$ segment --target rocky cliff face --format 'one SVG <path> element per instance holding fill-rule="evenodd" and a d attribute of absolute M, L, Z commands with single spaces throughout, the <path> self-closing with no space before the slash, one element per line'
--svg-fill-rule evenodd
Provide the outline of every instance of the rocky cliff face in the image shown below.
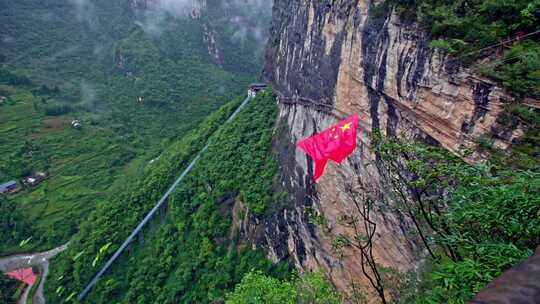
<path fill-rule="evenodd" d="M 257 245 L 266 249 L 270 257 L 276 261 L 290 257 L 300 270 L 322 269 L 340 291 L 349 296 L 359 292 L 376 303 L 376 298 L 363 273 L 359 252 L 348 248 L 338 253 L 332 243 L 340 235 L 351 229 L 341 223 L 345 217 L 358 215 L 352 190 L 359 184 L 368 184 L 371 192 L 385 197 L 385 174 L 368 148 L 371 134 L 377 129 L 384 135 L 423 140 L 455 152 L 465 149 L 475 150 L 477 140 L 486 136 L 493 138 L 495 146 L 505 149 L 524 132 L 519 125 L 509 129 L 498 125 L 497 118 L 512 98 L 492 82 L 476 75 L 428 47 L 428 37 L 416 23 L 403 20 L 391 10 L 381 13 L 373 9 L 378 1 L 360 0 L 276 0 L 273 9 L 273 20 L 264 75 L 280 96 L 280 133 L 276 142 L 281 172 L 280 187 L 289 194 L 291 204 L 268 219 L 260 220 L 246 217 L 240 230 Z M 311 182 L 312 166 L 309 159 L 294 146 L 297 141 L 327 127 L 339 118 L 352 113 L 360 113 L 359 148 L 351 158 L 340 166 L 330 165 L 318 185 Z M 379 212 L 371 218 L 377 223 L 374 248 L 376 263 L 403 272 L 413 270 L 419 265 L 425 255 L 411 231 L 410 223 L 398 214 Z M 473 162 L 484 156 L 476 151 L 466 160 Z M 315 225 L 313 214 L 320 219 Z"/>

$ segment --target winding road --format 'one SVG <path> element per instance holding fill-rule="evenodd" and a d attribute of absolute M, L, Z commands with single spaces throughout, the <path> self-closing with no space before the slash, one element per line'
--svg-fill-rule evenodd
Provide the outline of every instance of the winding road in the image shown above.
<path fill-rule="evenodd" d="M 30 254 L 22 254 L 4 257 L 0 257 L 0 272 L 10 272 L 18 269 L 36 266 L 41 266 L 43 270 L 43 274 L 35 294 L 33 303 L 38 304 L 45 304 L 45 299 L 43 293 L 45 281 L 49 271 L 49 265 L 48 260 L 52 258 L 67 248 L 68 244 L 66 244 L 45 252 Z M 19 300 L 17 304 L 26 304 L 28 295 L 32 286 L 28 286 Z"/>

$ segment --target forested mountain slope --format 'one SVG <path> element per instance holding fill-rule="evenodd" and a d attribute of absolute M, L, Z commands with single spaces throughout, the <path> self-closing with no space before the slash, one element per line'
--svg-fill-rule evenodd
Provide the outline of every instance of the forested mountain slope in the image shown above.
<path fill-rule="evenodd" d="M 185 182 L 181 184 L 169 203 L 170 209 L 167 223 L 146 233 L 144 245 L 135 243 L 106 276 L 99 281 L 87 300 L 96 303 L 108 303 L 113 299 L 118 302 L 165 303 L 195 303 L 213 302 L 224 297 L 225 292 L 241 279 L 244 273 L 253 269 L 271 272 L 281 269 L 281 275 L 287 274 L 287 264 L 277 268 L 264 257 L 264 252 L 253 250 L 240 239 L 233 237 L 231 228 L 232 208 L 238 204 L 243 204 L 261 212 L 272 202 L 271 188 L 276 169 L 271 150 L 271 141 L 275 118 L 275 106 L 270 94 L 256 98 L 232 123 L 220 127 L 239 104 L 239 100 L 226 106 L 206 120 L 198 129 L 167 149 L 162 158 L 146 171 L 138 182 L 112 200 L 109 204 L 100 206 L 81 226 L 81 230 L 72 241 L 69 249 L 52 264 L 52 279 L 48 287 L 48 297 L 51 301 L 58 302 L 81 291 L 107 257 L 114 251 L 157 200 L 180 171 L 210 139 L 211 144 Z"/>
<path fill-rule="evenodd" d="M 39 247 L 44 249 L 64 243 L 77 231 L 80 219 L 97 205 L 107 202 L 111 194 L 125 188 L 126 180 L 136 175 L 174 139 L 183 136 L 207 115 L 244 90 L 247 83 L 256 79 L 261 64 L 265 33 L 264 21 L 270 12 L 261 8 L 258 1 L 249 1 L 250 7 L 239 6 L 237 1 L 213 1 L 180 1 L 183 6 L 171 6 L 168 1 L 140 1 L 128 0 L 112 1 L 60 0 L 44 1 L 25 0 L 21 1 L 0 1 L 0 46 L 0 95 L 8 98 L 0 107 L 0 150 L 3 156 L 0 162 L 0 183 L 13 179 L 18 181 L 36 171 L 46 171 L 50 175 L 43 183 L 8 198 L 10 206 L 2 204 L 3 211 L 11 210 L 13 204 L 24 220 L 25 230 L 1 245 L 0 255 Z M 80 120 L 82 128 L 71 128 L 72 120 Z M 18 246 L 20 240 L 32 237 L 23 248 Z M 247 31 L 243 25 L 251 25 Z"/>

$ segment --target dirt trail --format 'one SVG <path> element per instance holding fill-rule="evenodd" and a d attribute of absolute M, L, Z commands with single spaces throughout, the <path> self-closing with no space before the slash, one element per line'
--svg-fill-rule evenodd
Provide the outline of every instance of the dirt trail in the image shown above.
<path fill-rule="evenodd" d="M 43 274 L 38 287 L 34 296 L 33 303 L 38 304 L 45 304 L 45 300 L 43 294 L 44 286 L 49 270 L 49 265 L 48 260 L 50 259 L 67 248 L 68 244 L 67 244 L 45 252 L 30 254 L 22 254 L 4 257 L 0 258 L 0 272 L 8 272 L 23 268 L 27 268 L 35 266 L 41 266 L 43 270 Z M 17 303 L 20 304 L 26 304 L 28 295 L 32 286 L 28 286 Z"/>
<path fill-rule="evenodd" d="M 27 302 L 28 295 L 32 287 L 32 285 L 28 286 L 27 286 L 24 291 L 20 298 L 17 300 L 17 304 L 26 304 Z"/>
<path fill-rule="evenodd" d="M 49 263 L 47 259 L 43 264 L 42 267 L 43 271 L 42 278 L 34 296 L 33 301 L 34 304 L 45 304 L 44 292 L 44 285 L 49 272 Z"/>

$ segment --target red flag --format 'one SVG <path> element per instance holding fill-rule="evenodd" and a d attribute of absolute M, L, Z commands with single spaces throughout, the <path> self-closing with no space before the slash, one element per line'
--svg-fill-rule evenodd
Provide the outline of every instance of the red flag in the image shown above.
<path fill-rule="evenodd" d="M 314 180 L 317 181 L 323 174 L 328 160 L 332 160 L 340 164 L 345 159 L 357 148 L 357 131 L 359 118 L 357 113 L 346 119 L 315 135 L 299 142 L 297 146 L 303 150 L 313 159 L 315 166 Z"/>
<path fill-rule="evenodd" d="M 36 280 L 36 275 L 33 273 L 32 268 L 27 268 L 25 269 L 20 269 L 10 272 L 6 273 L 6 275 L 20 281 L 24 282 L 29 285 L 33 285 Z"/>

